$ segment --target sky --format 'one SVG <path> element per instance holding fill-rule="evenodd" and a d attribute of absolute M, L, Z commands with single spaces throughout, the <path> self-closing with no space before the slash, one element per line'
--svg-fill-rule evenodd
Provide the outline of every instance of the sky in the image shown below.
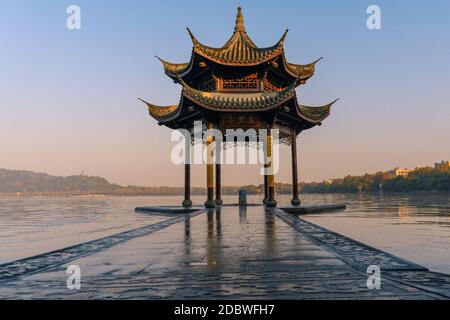
<path fill-rule="evenodd" d="M 285 45 L 287 60 L 293 63 L 306 64 L 323 56 L 312 79 L 297 89 L 299 101 L 306 105 L 322 105 L 340 97 L 324 125 L 303 132 L 298 139 L 300 181 L 318 181 L 347 175 L 390 170 L 396 167 L 427 166 L 441 160 L 450 160 L 450 41 L 450 2 L 445 0 L 425 1 L 388 0 L 314 1 L 176 1 L 74 0 L 70 1 L 18 0 L 0 0 L 0 168 L 37 171 L 57 175 L 85 174 L 105 177 L 111 182 L 127 185 L 164 186 L 182 186 L 184 167 L 171 164 L 170 155 L 174 142 L 170 141 L 171 130 L 157 125 L 137 96 L 162 106 L 179 102 L 181 88 L 166 76 L 154 54 L 173 62 L 189 62 L 192 44 L 185 28 L 189 27 L 202 43 L 219 48 L 232 35 L 237 7 L 242 5 L 247 32 L 257 45 L 263 47 L 276 44 L 286 27 L 290 29 Z M 223 185 L 262 184 L 258 165 L 228 165 L 223 167 Z M 367 6 L 377 4 L 381 10 L 382 30 L 369 30 L 366 25 Z M 81 30 L 70 30 L 66 28 L 67 7 L 73 3 L 81 7 Z M 281 150 L 281 168 L 275 181 L 290 182 L 290 150 L 284 146 Z M 197 165 L 192 168 L 192 185 L 205 186 L 206 166 Z"/>

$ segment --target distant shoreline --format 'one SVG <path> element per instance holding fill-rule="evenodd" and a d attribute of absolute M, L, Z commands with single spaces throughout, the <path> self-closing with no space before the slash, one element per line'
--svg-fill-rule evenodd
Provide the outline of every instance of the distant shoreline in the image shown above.
<path fill-rule="evenodd" d="M 175 196 L 179 197 L 183 197 L 184 193 L 166 194 L 88 194 L 52 193 L 28 193 L 24 194 L 6 193 L 0 193 L 0 197 L 9 198 L 81 198 L 79 199 L 88 198 L 97 198 L 120 197 L 171 197 Z M 415 195 L 438 194 L 446 194 L 450 195 L 450 191 L 409 191 L 405 192 L 399 191 L 380 192 L 372 191 L 366 192 L 300 192 L 304 195 L 309 195 L 313 194 L 315 195 L 360 194 L 377 195 L 377 194 L 400 195 Z M 223 196 L 237 196 L 239 193 L 224 193 Z M 262 196 L 264 193 L 249 193 L 250 196 Z M 206 192 L 202 193 L 192 194 L 192 196 L 206 196 Z M 289 196 L 292 193 L 278 193 L 277 195 Z"/>
<path fill-rule="evenodd" d="M 0 196 L 23 196 L 84 197 L 129 196 L 182 196 L 185 188 L 163 186 L 155 187 L 133 186 L 124 186 L 110 183 L 104 178 L 81 175 L 62 177 L 49 175 L 45 173 L 37 173 L 30 171 L 23 171 L 0 169 Z M 395 171 L 381 172 L 359 176 L 349 176 L 339 179 L 327 180 L 320 182 L 300 183 L 299 187 L 302 194 L 339 194 L 376 193 L 383 192 L 387 194 L 392 193 L 450 193 L 450 165 L 436 168 L 429 167 L 419 168 L 402 175 L 398 175 Z M 237 195 L 240 189 L 246 190 L 248 195 L 260 195 L 264 193 L 264 184 L 257 185 L 231 186 L 222 187 L 222 195 Z M 292 184 L 286 183 L 275 183 L 275 190 L 277 194 L 292 194 Z M 191 187 L 191 196 L 206 195 L 206 187 Z"/>

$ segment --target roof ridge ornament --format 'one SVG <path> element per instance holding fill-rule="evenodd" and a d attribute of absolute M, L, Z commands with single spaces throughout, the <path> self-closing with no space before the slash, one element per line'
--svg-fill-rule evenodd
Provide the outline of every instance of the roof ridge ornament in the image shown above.
<path fill-rule="evenodd" d="M 237 15 L 236 19 L 235 32 L 246 32 L 243 15 L 242 13 L 242 9 L 243 8 L 239 7 L 237 9 Z"/>

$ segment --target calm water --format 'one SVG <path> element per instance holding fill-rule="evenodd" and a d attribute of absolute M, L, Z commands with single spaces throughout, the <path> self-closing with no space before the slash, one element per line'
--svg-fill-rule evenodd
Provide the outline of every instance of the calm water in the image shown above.
<path fill-rule="evenodd" d="M 342 212 L 303 216 L 305 219 L 337 232 L 430 268 L 435 271 L 450 273 L 450 196 L 429 194 L 423 195 L 363 195 L 306 195 L 302 197 L 304 203 L 312 204 L 323 203 L 347 203 L 348 209 Z M 171 204 L 180 204 L 181 197 L 103 197 L 99 198 L 0 198 L 0 263 L 11 261 L 117 233 L 160 221 L 166 218 L 133 212 L 136 206 Z M 237 202 L 237 197 L 225 196 L 225 203 Z M 277 200 L 281 203 L 288 203 L 290 199 L 286 196 L 280 196 Z M 261 197 L 251 196 L 249 202 L 261 202 Z M 204 197 L 193 197 L 194 203 L 202 203 Z"/>

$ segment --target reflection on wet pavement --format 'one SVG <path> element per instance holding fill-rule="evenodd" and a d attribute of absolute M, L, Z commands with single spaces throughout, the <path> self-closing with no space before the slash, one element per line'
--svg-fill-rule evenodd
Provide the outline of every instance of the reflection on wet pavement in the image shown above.
<path fill-rule="evenodd" d="M 134 238 L 89 256 L 69 262 L 80 266 L 82 273 L 82 290 L 67 290 L 65 270 L 69 264 L 63 265 L 42 273 L 23 277 L 15 281 L 6 283 L 0 289 L 0 297 L 8 298 L 112 298 L 159 299 L 163 298 L 186 299 L 225 298 L 311 298 L 315 299 L 330 298 L 439 298 L 439 296 L 413 287 L 407 284 L 394 282 L 387 277 L 383 281 L 382 290 L 369 290 L 366 285 L 367 274 L 345 262 L 340 254 L 325 247 L 305 231 L 299 232 L 272 212 L 260 207 L 239 208 L 235 207 L 226 207 L 191 217 L 183 217 L 178 223 L 169 225 L 151 234 Z"/>

